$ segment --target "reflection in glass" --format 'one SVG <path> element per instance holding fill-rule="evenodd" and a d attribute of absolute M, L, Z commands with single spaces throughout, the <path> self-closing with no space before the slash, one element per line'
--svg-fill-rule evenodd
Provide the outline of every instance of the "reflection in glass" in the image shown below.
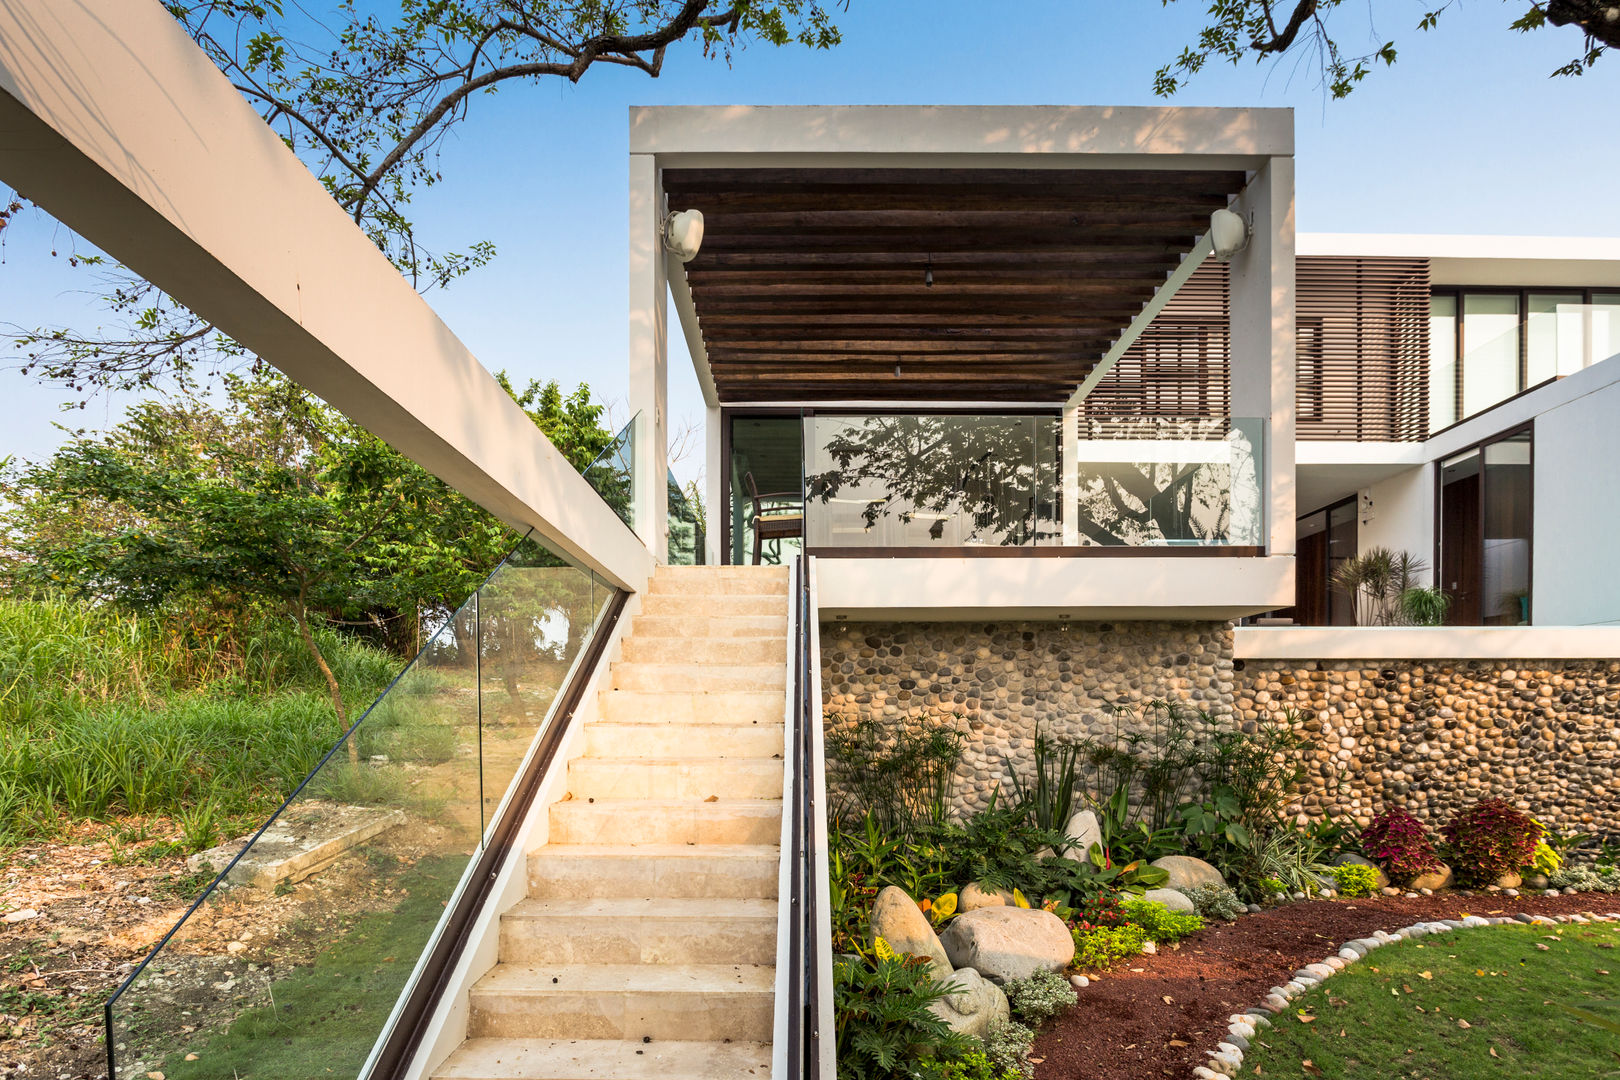
<path fill-rule="evenodd" d="M 1519 303 L 1517 294 L 1465 294 L 1463 298 L 1463 344 L 1462 415 L 1469 416 L 1514 395 L 1520 389 L 1519 372 Z"/>
<path fill-rule="evenodd" d="M 635 457 L 635 442 L 641 414 L 637 413 L 621 430 L 614 439 L 581 474 L 591 486 L 626 525 L 634 529 Z"/>
<path fill-rule="evenodd" d="M 1260 546 L 1264 544 L 1264 422 L 1252 419 L 1219 420 L 1154 420 L 1105 422 L 1083 432 L 1077 451 L 1077 528 L 1080 544 L 1143 546 L 1162 544 Z"/>
<path fill-rule="evenodd" d="M 1356 625 L 1356 617 L 1353 599 L 1345 590 L 1330 587 L 1341 566 L 1358 554 L 1358 532 L 1356 503 L 1350 502 L 1332 507 L 1328 513 L 1328 545 L 1329 625 Z"/>
<path fill-rule="evenodd" d="M 671 471 L 667 478 L 668 509 L 667 518 L 667 563 L 673 566 L 701 565 L 705 563 L 706 528 L 705 509 L 701 502 L 688 497 Z"/>
<path fill-rule="evenodd" d="M 412 974 L 460 891 L 520 763 L 550 720 L 559 689 L 605 608 L 609 590 L 533 542 L 525 540 L 466 603 L 437 627 L 416 657 L 243 851 L 227 846 L 207 854 L 221 877 L 108 1004 L 114 1080 L 162 1075 L 171 1080 L 299 1080 L 361 1074 Z"/>
<path fill-rule="evenodd" d="M 1585 366 L 1586 315 L 1581 294 L 1530 293 L 1527 300 L 1526 331 L 1526 386 L 1533 386 L 1552 378 L 1572 374 Z"/>
<path fill-rule="evenodd" d="M 1484 451 L 1482 586 L 1482 612 L 1484 624 L 1519 625 L 1529 622 L 1532 524 L 1531 499 L 1532 469 L 1530 432 L 1524 432 L 1485 446 Z"/>
<path fill-rule="evenodd" d="M 1430 364 L 1429 387 L 1430 415 L 1429 430 L 1433 433 L 1458 421 L 1457 314 L 1457 300 L 1455 296 L 1438 295 L 1431 298 L 1430 326 Z"/>
<path fill-rule="evenodd" d="M 805 419 L 806 527 L 809 547 L 911 547 L 1024 546 L 1061 541 L 1056 494 L 1059 424 L 1057 415 L 919 415 L 815 416 Z"/>

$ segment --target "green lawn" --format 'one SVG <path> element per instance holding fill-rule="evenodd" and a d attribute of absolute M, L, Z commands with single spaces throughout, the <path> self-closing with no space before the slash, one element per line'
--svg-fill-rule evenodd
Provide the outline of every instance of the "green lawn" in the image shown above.
<path fill-rule="evenodd" d="M 1244 1057 L 1243 1077 L 1320 1077 L 1329 1080 L 1472 1080 L 1476 1078 L 1535 1077 L 1539 1080 L 1592 1080 L 1610 1073 L 1620 1077 L 1620 1033 L 1575 1018 L 1559 1006 L 1581 1008 L 1620 1023 L 1620 927 L 1606 925 L 1500 926 L 1433 935 L 1378 950 L 1293 1003 L 1295 1009 L 1278 1015 Z"/>

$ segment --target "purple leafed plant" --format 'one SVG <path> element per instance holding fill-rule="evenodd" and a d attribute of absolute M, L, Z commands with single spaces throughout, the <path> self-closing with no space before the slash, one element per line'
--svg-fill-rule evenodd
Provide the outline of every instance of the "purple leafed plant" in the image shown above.
<path fill-rule="evenodd" d="M 1391 808 L 1377 815 L 1361 833 L 1362 853 L 1381 865 L 1391 880 L 1406 885 L 1425 871 L 1439 869 L 1441 863 L 1422 823 L 1405 811 Z"/>

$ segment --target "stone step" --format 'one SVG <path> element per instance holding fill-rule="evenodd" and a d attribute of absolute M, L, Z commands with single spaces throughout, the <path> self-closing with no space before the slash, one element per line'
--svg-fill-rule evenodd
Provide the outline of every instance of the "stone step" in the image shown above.
<path fill-rule="evenodd" d="M 777 905 L 774 900 L 685 898 L 576 900 L 531 898 L 521 901 L 501 917 L 499 955 L 504 964 L 773 964 L 775 959 Z"/>
<path fill-rule="evenodd" d="M 622 644 L 622 662 L 714 666 L 739 665 L 773 665 L 785 666 L 788 660 L 787 641 L 784 635 L 724 639 L 665 637 L 643 637 L 633 632 Z"/>
<path fill-rule="evenodd" d="M 433 1074 L 435 1080 L 715 1080 L 719 1078 L 769 1078 L 772 1058 L 771 1044 L 764 1042 L 733 1042 L 671 1041 L 644 1043 L 639 1040 L 550 1040 L 481 1038 L 466 1040 Z"/>
<path fill-rule="evenodd" d="M 735 844 L 758 845 L 779 843 L 782 802 L 778 800 L 750 799 L 719 799 L 713 802 L 665 799 L 596 800 L 570 799 L 550 806 L 550 843 L 608 845 L 621 844 Z"/>
<path fill-rule="evenodd" d="M 784 692 L 786 687 L 786 659 L 785 654 L 781 662 L 773 664 L 729 664 L 695 665 L 688 663 L 652 663 L 620 662 L 613 664 L 610 672 L 613 689 L 686 693 L 769 690 Z"/>
<path fill-rule="evenodd" d="M 470 990 L 468 1035 L 475 1038 L 682 1040 L 686 1041 L 768 1041 L 773 1033 L 774 967 L 761 965 L 556 965 L 500 963 Z"/>
<path fill-rule="evenodd" d="M 781 799 L 784 783 L 783 760 L 768 758 L 704 759 L 686 756 L 664 759 L 627 758 L 621 759 L 582 757 L 568 763 L 568 789 L 576 799 L 637 799 L 702 800 L 712 797 L 734 799 Z"/>
<path fill-rule="evenodd" d="M 648 594 L 696 595 L 711 596 L 721 595 L 778 596 L 785 598 L 790 584 L 787 567 L 696 567 L 686 568 L 660 567 L 651 577 Z"/>
<path fill-rule="evenodd" d="M 619 689 L 603 690 L 598 697 L 602 720 L 617 723 L 692 725 L 726 725 L 783 724 L 786 702 L 784 685 L 781 689 L 708 692 L 678 692 Z"/>
<path fill-rule="evenodd" d="M 631 634 L 632 638 L 651 638 L 674 637 L 688 639 L 717 639 L 766 637 L 785 638 L 787 631 L 787 615 L 782 612 L 774 614 L 748 615 L 657 615 L 639 614 L 634 617 Z"/>
<path fill-rule="evenodd" d="M 650 592 L 643 597 L 640 615 L 721 618 L 764 616 L 787 617 L 788 599 L 785 595 L 658 593 Z"/>
<path fill-rule="evenodd" d="M 671 758 L 680 757 L 725 759 L 779 757 L 784 751 L 784 725 L 780 723 L 736 724 L 710 723 L 630 723 L 595 721 L 586 726 L 586 756 L 590 758 Z"/>
<path fill-rule="evenodd" d="M 702 898 L 709 901 L 777 898 L 780 852 L 776 844 L 780 833 L 765 845 L 684 844 L 646 844 L 633 846 L 545 845 L 528 856 L 528 896 L 535 898 Z"/>

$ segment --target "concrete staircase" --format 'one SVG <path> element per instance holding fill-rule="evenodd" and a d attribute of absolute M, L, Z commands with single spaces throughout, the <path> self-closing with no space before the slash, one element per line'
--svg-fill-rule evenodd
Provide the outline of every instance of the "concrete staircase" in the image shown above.
<path fill-rule="evenodd" d="M 528 896 L 501 917 L 498 964 L 470 992 L 469 1038 L 434 1074 L 442 1080 L 689 1080 L 770 1076 L 783 775 L 788 575 L 786 568 L 693 567 L 658 569 L 611 670 L 611 688 L 601 694 L 599 717 L 587 726 L 585 755 L 568 762 L 568 798 L 550 806 L 549 841 L 528 855 Z"/>

